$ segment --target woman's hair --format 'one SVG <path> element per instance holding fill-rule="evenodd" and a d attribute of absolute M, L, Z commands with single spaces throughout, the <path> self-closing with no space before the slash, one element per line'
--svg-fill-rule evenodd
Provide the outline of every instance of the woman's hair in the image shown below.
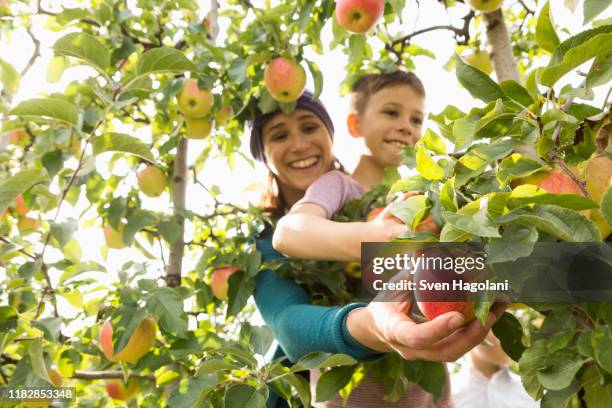
<path fill-rule="evenodd" d="M 259 205 L 270 218 L 276 220 L 283 216 L 289 209 L 286 201 L 279 187 L 278 181 L 275 175 L 269 170 L 268 181 L 265 192 L 262 195 Z M 264 114 L 259 111 L 256 112 L 255 117 L 251 122 L 250 149 L 252 156 L 257 160 L 265 163 L 264 149 L 263 144 L 263 126 L 280 111 L 280 109 L 275 111 Z M 304 109 L 313 112 L 323 123 L 327 129 L 330 136 L 333 141 L 334 127 L 331 118 L 325 107 L 319 99 L 313 99 L 313 94 L 306 89 L 301 96 L 297 99 L 295 109 Z M 346 171 L 340 162 L 335 157 L 329 170 L 338 170 L 346 173 Z"/>
<path fill-rule="evenodd" d="M 275 175 L 269 169 L 267 186 L 261 197 L 259 205 L 267 216 L 275 221 L 282 217 L 290 209 L 279 187 L 278 181 Z M 337 170 L 346 174 L 347 171 L 338 159 L 334 157 L 332 164 L 329 170 Z"/>

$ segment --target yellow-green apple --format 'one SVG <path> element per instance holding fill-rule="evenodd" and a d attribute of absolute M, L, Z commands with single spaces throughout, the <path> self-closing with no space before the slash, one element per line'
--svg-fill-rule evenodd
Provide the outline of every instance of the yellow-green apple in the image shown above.
<path fill-rule="evenodd" d="M 40 228 L 41 225 L 39 220 L 29 217 L 25 216 L 20 216 L 17 223 L 18 230 L 19 228 L 20 233 L 23 233 L 32 232 Z"/>
<path fill-rule="evenodd" d="M 15 129 L 11 131 L 10 131 L 8 135 L 9 144 L 10 143 L 16 145 L 27 136 L 27 132 L 23 129 Z"/>
<path fill-rule="evenodd" d="M 200 89 L 198 86 L 198 81 L 195 79 L 187 79 L 182 90 L 177 98 L 179 110 L 180 110 L 186 118 L 201 118 L 209 114 L 214 103 L 213 95 L 209 89 Z"/>
<path fill-rule="evenodd" d="M 489 56 L 488 52 L 480 50 L 476 50 L 462 57 L 467 63 L 476 68 L 480 70 L 488 75 L 491 74 L 493 70 L 493 66 Z"/>
<path fill-rule="evenodd" d="M 586 182 L 586 188 L 592 199 L 601 206 L 601 201 L 606 190 L 612 183 L 612 161 L 606 156 L 597 156 L 588 161 L 584 169 L 584 174 Z M 591 211 L 591 218 L 596 224 L 603 238 L 604 239 L 612 233 L 612 226 L 608 225 L 600 210 L 596 209 Z"/>
<path fill-rule="evenodd" d="M 496 10 L 502 6 L 503 0 L 466 0 L 466 2 L 470 7 L 476 11 L 487 12 L 491 12 Z"/>
<path fill-rule="evenodd" d="M 473 294 L 468 291 L 454 289 L 448 290 L 443 286 L 447 284 L 452 288 L 453 281 L 458 280 L 470 282 L 478 279 L 478 272 L 473 269 L 465 271 L 460 274 L 451 268 L 444 268 L 447 259 L 457 255 L 437 248 L 428 249 L 415 251 L 415 256 L 430 260 L 428 264 L 420 263 L 414 274 L 415 289 L 415 296 L 419 309 L 428 320 L 432 320 L 442 314 L 453 311 L 458 311 L 466 317 L 466 323 L 474 319 L 474 307 Z"/>
<path fill-rule="evenodd" d="M 113 333 L 113 329 L 110 320 L 105 321 L 99 334 L 99 347 L 110 361 L 117 362 L 127 362 L 135 364 L 146 354 L 153 348 L 155 342 L 156 328 L 155 320 L 152 317 L 148 316 L 143 319 L 135 330 L 125 346 L 119 353 L 114 354 Z"/>
<path fill-rule="evenodd" d="M 347 262 L 345 263 L 344 264 L 344 270 L 347 275 L 347 276 L 358 279 L 361 277 L 361 264 L 358 262 Z"/>
<path fill-rule="evenodd" d="M 384 11 L 384 0 L 338 0 L 336 3 L 336 18 L 339 25 L 349 31 L 355 33 L 364 33 L 370 30 L 382 16 Z"/>
<path fill-rule="evenodd" d="M 117 230 L 108 224 L 104 225 L 104 235 L 106 244 L 109 248 L 116 249 L 121 249 L 127 247 L 123 240 L 123 233 L 125 228 L 125 224 L 120 224 Z"/>
<path fill-rule="evenodd" d="M 211 286 L 214 296 L 221 300 L 227 300 L 228 294 L 228 288 L 229 286 L 228 281 L 230 276 L 234 273 L 240 270 L 237 266 L 224 266 L 217 269 L 213 271 L 211 279 Z"/>
<path fill-rule="evenodd" d="M 127 401 L 134 397 L 138 393 L 140 388 L 139 384 L 137 380 L 132 379 L 128 381 L 127 387 L 122 379 L 110 379 L 106 381 L 106 388 L 108 396 L 113 399 L 123 401 Z"/>
<path fill-rule="evenodd" d="M 224 126 L 228 122 L 231 117 L 232 112 L 230 107 L 226 105 L 225 105 L 220 108 L 215 117 L 215 124 L 218 126 Z"/>
<path fill-rule="evenodd" d="M 274 59 L 269 63 L 264 72 L 264 82 L 267 89 L 271 96 L 277 101 L 287 103 L 295 101 L 302 93 L 305 87 L 306 81 L 306 75 L 305 71 L 301 65 L 290 59 L 285 57 L 279 57 Z"/>
<path fill-rule="evenodd" d="M 202 139 L 207 137 L 210 133 L 212 129 L 212 124 L 208 117 L 195 119 L 193 118 L 185 118 L 185 123 L 186 129 L 185 136 L 190 139 Z"/>
<path fill-rule="evenodd" d="M 157 166 L 151 165 L 147 165 L 144 169 L 140 170 L 137 174 L 138 185 L 141 191 L 148 196 L 153 197 L 159 197 L 165 190 L 167 182 L 166 177 L 162 171 Z"/>

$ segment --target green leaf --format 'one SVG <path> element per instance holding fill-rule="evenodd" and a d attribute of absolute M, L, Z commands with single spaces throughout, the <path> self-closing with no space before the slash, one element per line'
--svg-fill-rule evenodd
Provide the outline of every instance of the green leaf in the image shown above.
<path fill-rule="evenodd" d="M 162 286 L 149 295 L 146 302 L 148 311 L 159 318 L 160 328 L 165 332 L 180 338 L 186 338 L 188 331 L 188 320 L 184 310 L 182 297 L 173 289 Z"/>
<path fill-rule="evenodd" d="M 10 111 L 8 115 L 14 115 L 26 117 L 30 117 L 44 119 L 52 119 L 60 121 L 73 126 L 76 126 L 78 119 L 78 111 L 76 106 L 62 99 L 50 98 L 38 98 L 24 101 Z"/>
<path fill-rule="evenodd" d="M 224 396 L 224 407 L 230 408 L 237 407 L 242 407 L 265 408 L 266 405 L 267 393 L 265 388 L 256 389 L 244 384 L 238 384 L 227 389 Z"/>
<path fill-rule="evenodd" d="M 312 76 L 313 77 L 314 85 L 313 99 L 318 99 L 321 94 L 323 87 L 324 80 L 323 75 L 317 64 L 311 61 L 306 60 L 307 63 Z"/>
<path fill-rule="evenodd" d="M 241 58 L 235 58 L 232 62 L 227 72 L 229 78 L 233 83 L 240 84 L 246 80 L 247 76 L 247 71 L 248 65 L 247 61 Z"/>
<path fill-rule="evenodd" d="M 537 161 L 523 156 L 517 153 L 515 153 L 501 161 L 499 166 L 497 176 L 501 186 L 505 186 L 510 181 L 518 178 L 525 177 L 537 171 L 542 168 L 541 164 Z"/>
<path fill-rule="evenodd" d="M 486 74 L 478 69 L 464 62 L 463 59 L 457 56 L 457 66 L 456 71 L 458 80 L 468 91 L 474 98 L 479 99 L 485 102 L 490 102 L 499 99 L 506 99 L 506 96 L 498 84 L 494 81 Z"/>
<path fill-rule="evenodd" d="M 168 406 L 181 407 L 195 407 L 204 405 L 205 396 L 219 384 L 218 376 L 204 373 L 195 377 L 190 377 L 182 379 L 178 385 L 174 387 L 167 402 Z"/>
<path fill-rule="evenodd" d="M 551 87 L 562 77 L 567 73 L 585 62 L 601 54 L 610 52 L 612 49 L 612 26 L 604 26 L 599 28 L 586 31 L 570 38 L 559 45 L 556 50 L 549 64 L 543 71 L 540 78 L 542 84 Z"/>
<path fill-rule="evenodd" d="M 513 209 L 524 205 L 531 204 L 555 205 L 561 207 L 568 208 L 574 210 L 580 210 L 597 208 L 598 204 L 594 201 L 585 197 L 573 194 L 557 194 L 549 193 L 545 190 L 535 185 L 526 184 L 517 187 L 512 192 L 506 204 L 508 208 Z"/>
<path fill-rule="evenodd" d="M 316 401 L 319 402 L 326 401 L 332 398 L 338 391 L 346 386 L 350 381 L 355 369 L 353 366 L 341 366 L 333 368 L 329 371 L 323 372 L 316 385 Z"/>
<path fill-rule="evenodd" d="M 595 366 L 590 366 L 585 372 L 582 378 L 582 382 L 585 392 L 584 399 L 588 408 L 609 408 L 609 402 L 612 401 L 612 383 L 608 383 L 606 384 Z"/>
<path fill-rule="evenodd" d="M 476 130 L 476 122 L 470 119 L 466 118 L 462 118 L 455 121 L 452 128 L 452 134 L 454 141 L 455 146 L 453 151 L 456 153 L 461 150 L 468 147 L 472 144 Z"/>
<path fill-rule="evenodd" d="M 310 385 L 304 377 L 290 373 L 288 373 L 283 376 L 282 380 L 283 380 L 290 384 L 296 391 L 301 402 L 304 407 L 309 407 L 311 400 Z"/>
<path fill-rule="evenodd" d="M 456 212 L 458 208 L 457 202 L 454 189 L 454 178 L 451 178 L 445 182 L 442 187 L 440 194 L 439 200 L 441 205 L 444 210 L 452 212 Z"/>
<path fill-rule="evenodd" d="M 493 332 L 500 341 L 502 348 L 506 354 L 515 361 L 519 361 L 526 348 L 521 341 L 523 334 L 523 330 L 521 325 L 517 318 L 512 315 L 512 314 L 505 312 L 496 323 L 492 327 Z"/>
<path fill-rule="evenodd" d="M 590 220 L 572 210 L 562 208 L 552 205 L 536 205 L 532 208 L 520 207 L 497 219 L 497 224 L 512 223 L 533 226 L 539 230 L 547 233 L 567 242 L 598 242 L 602 240 L 599 231 L 594 223 Z"/>
<path fill-rule="evenodd" d="M 434 153 L 439 154 L 446 154 L 446 146 L 444 140 L 438 135 L 430 129 L 427 129 L 424 136 L 421 139 L 422 143 L 424 144 L 427 149 Z"/>
<path fill-rule="evenodd" d="M 609 186 L 605 191 L 602 197 L 601 204 L 601 212 L 609 226 L 612 226 L 612 186 Z"/>
<path fill-rule="evenodd" d="M 584 18 L 583 25 L 587 24 L 604 11 L 610 6 L 610 0 L 585 0 L 584 3 L 583 12 Z"/>
<path fill-rule="evenodd" d="M 577 373 L 584 363 L 581 357 L 575 352 L 566 348 L 548 355 L 545 368 L 537 371 L 537 377 L 545 388 L 552 390 L 561 390 L 569 386 Z"/>
<path fill-rule="evenodd" d="M 18 316 L 17 310 L 10 306 L 0 306 L 0 332 L 5 333 L 9 332 L 17 327 L 19 315 Z"/>
<path fill-rule="evenodd" d="M 319 352 L 312 352 L 299 359 L 297 363 L 292 367 L 292 371 L 300 371 L 317 368 L 321 369 L 346 365 L 354 365 L 358 362 L 353 358 L 344 354 L 334 354 Z"/>
<path fill-rule="evenodd" d="M 550 5 L 548 0 L 544 5 L 538 17 L 536 27 L 535 38 L 538 45 L 545 50 L 552 53 L 559 44 L 560 41 L 556 33 L 550 17 Z"/>
<path fill-rule="evenodd" d="M 545 340 L 537 340 L 528 348 L 524 351 L 519 361 L 519 371 L 523 385 L 528 394 L 535 399 L 540 399 L 543 394 L 543 389 L 538 378 L 538 370 L 545 368 L 546 361 L 548 353 Z"/>
<path fill-rule="evenodd" d="M 9 206 L 8 205 L 14 201 L 18 195 L 22 194 L 33 186 L 40 183 L 47 182 L 48 178 L 46 171 L 42 169 L 33 169 L 31 170 L 24 170 L 0 182 L 0 212 Z"/>
<path fill-rule="evenodd" d="M 238 271 L 230 276 L 228 280 L 229 287 L 228 290 L 228 305 L 226 315 L 227 317 L 236 315 L 243 309 L 254 290 L 255 286 L 254 278 L 251 277 L 243 271 Z"/>
<path fill-rule="evenodd" d="M 513 80 L 506 80 L 501 83 L 500 86 L 505 95 L 511 99 L 517 102 L 526 107 L 533 104 L 534 100 L 530 94 L 527 89 L 517 82 Z"/>
<path fill-rule="evenodd" d="M 548 390 L 542 399 L 540 407 L 543 408 L 567 408 L 571 400 L 572 396 L 578 392 L 580 388 L 580 381 L 574 380 L 569 386 L 561 390 Z"/>
<path fill-rule="evenodd" d="M 3 85 L 6 92 L 13 95 L 17 93 L 19 89 L 20 76 L 13 66 L 1 58 L 0 59 L 0 81 Z"/>
<path fill-rule="evenodd" d="M 444 212 L 443 215 L 447 223 L 450 224 L 456 228 L 474 235 L 485 237 L 501 237 L 498 226 L 490 219 L 488 212 L 488 199 L 484 197 L 480 203 L 480 207 L 476 213 L 470 213 L 462 209 L 457 213 Z"/>
<path fill-rule="evenodd" d="M 47 368 L 45 364 L 43 353 L 43 337 L 38 337 L 31 342 L 28 348 L 28 355 L 30 359 L 32 370 L 34 374 L 47 383 L 51 384 L 51 380 L 50 380 L 47 372 Z"/>
<path fill-rule="evenodd" d="M 140 59 L 137 68 L 137 72 L 139 76 L 148 74 L 165 73 L 182 73 L 188 71 L 196 72 L 197 69 L 190 60 L 188 60 L 184 53 L 174 48 L 166 47 L 159 47 L 145 52 Z"/>
<path fill-rule="evenodd" d="M 93 152 L 95 156 L 102 153 L 111 151 L 116 152 L 120 152 L 132 154 L 150 162 L 150 163 L 155 164 L 155 160 L 149 147 L 137 138 L 119 133 L 108 133 L 101 136 L 95 137 L 92 141 Z"/>
<path fill-rule="evenodd" d="M 612 373 L 612 334 L 610 328 L 607 326 L 599 326 L 592 332 L 591 339 L 591 343 L 595 359 L 602 368 L 609 373 Z"/>
<path fill-rule="evenodd" d="M 264 356 L 269 349 L 272 344 L 274 340 L 274 335 L 269 327 L 265 326 L 256 326 L 252 327 L 252 331 L 249 339 L 249 343 L 253 348 L 255 352 L 263 356 Z"/>
<path fill-rule="evenodd" d="M 72 238 L 73 234 L 79 229 L 78 221 L 74 219 L 69 219 L 63 223 L 51 223 L 51 227 L 50 229 L 52 237 L 58 241 L 60 247 L 62 247 L 68 243 Z"/>
<path fill-rule="evenodd" d="M 144 210 L 136 210 L 128 217 L 126 226 L 123 233 L 123 242 L 129 246 L 133 244 L 135 234 L 137 233 L 145 227 L 155 225 L 157 222 L 157 217 L 152 213 L 148 211 Z"/>
<path fill-rule="evenodd" d="M 434 401 L 437 401 L 442 395 L 446 377 L 446 372 L 444 364 L 437 362 L 421 360 L 422 368 L 422 373 L 418 383 L 424 390 L 432 394 Z"/>
<path fill-rule="evenodd" d="M 612 52 L 609 52 L 598 55 L 595 59 L 587 75 L 586 84 L 587 88 L 591 88 L 610 83 L 612 80 Z"/>
<path fill-rule="evenodd" d="M 110 64 L 110 53 L 106 47 L 92 35 L 82 32 L 77 33 L 71 33 L 61 38 L 54 44 L 53 48 L 56 55 L 75 57 L 83 60 L 89 65 L 93 67 L 104 75 Z"/>
<path fill-rule="evenodd" d="M 160 221 L 158 225 L 158 229 L 160 233 L 165 240 L 171 244 L 174 244 L 179 239 L 181 232 L 180 224 L 178 219 L 172 217 L 172 219 Z"/>
<path fill-rule="evenodd" d="M 412 196 L 405 200 L 393 202 L 389 207 L 389 211 L 403 222 L 412 230 L 413 230 L 424 217 L 427 211 L 430 207 L 427 197 L 424 195 L 415 195 L 417 196 Z"/>
<path fill-rule="evenodd" d="M 62 317 L 50 318 L 44 318 L 36 321 L 32 321 L 32 326 L 41 329 L 44 333 L 44 338 L 50 341 L 54 342 L 58 340 L 60 333 L 61 326 L 62 322 Z"/>
<path fill-rule="evenodd" d="M 439 166 L 427 152 L 422 145 L 417 145 L 416 152 L 417 170 L 421 175 L 427 179 L 432 180 L 440 180 L 444 178 L 445 174 L 444 170 Z"/>

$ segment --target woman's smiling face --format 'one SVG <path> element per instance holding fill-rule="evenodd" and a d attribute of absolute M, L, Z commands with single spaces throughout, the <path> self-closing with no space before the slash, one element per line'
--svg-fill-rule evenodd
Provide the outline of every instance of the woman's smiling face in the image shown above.
<path fill-rule="evenodd" d="M 303 109 L 297 109 L 288 115 L 279 112 L 263 125 L 263 140 L 264 154 L 267 166 L 277 178 L 279 185 L 289 204 L 293 204 L 295 198 L 299 199 L 307 188 L 319 177 L 331 168 L 333 159 L 332 152 L 332 141 L 328 130 L 319 117 L 309 110 Z"/>

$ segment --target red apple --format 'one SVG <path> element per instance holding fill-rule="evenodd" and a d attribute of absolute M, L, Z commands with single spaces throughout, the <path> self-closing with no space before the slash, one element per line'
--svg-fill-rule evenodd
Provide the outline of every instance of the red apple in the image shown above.
<path fill-rule="evenodd" d="M 234 273 L 240 270 L 237 266 L 225 266 L 217 269 L 213 271 L 211 281 L 211 286 L 214 296 L 221 300 L 227 300 L 228 284 L 229 277 Z"/>
<path fill-rule="evenodd" d="M 606 190 L 612 183 L 612 161 L 606 156 L 598 156 L 590 159 L 585 167 L 584 173 L 586 182 L 586 188 L 592 199 L 601 206 L 603 195 Z M 595 223 L 600 231 L 603 240 L 612 233 L 612 227 L 606 221 L 600 209 L 595 209 L 591 211 L 590 217 Z"/>
<path fill-rule="evenodd" d="M 134 397 L 140 390 L 139 383 L 133 379 L 128 382 L 128 386 L 120 379 L 110 379 L 106 381 L 106 388 L 108 396 L 113 399 L 123 401 L 127 401 Z"/>
<path fill-rule="evenodd" d="M 185 81 L 183 89 L 177 98 L 179 110 L 180 110 L 186 118 L 201 118 L 209 114 L 213 106 L 214 102 L 213 96 L 210 90 L 199 88 L 197 79 L 189 79 Z"/>
<path fill-rule="evenodd" d="M 415 297 L 419 308 L 427 319 L 431 320 L 442 314 L 453 311 L 458 311 L 466 317 L 466 323 L 474 319 L 474 307 L 473 296 L 471 292 L 453 288 L 452 283 L 459 280 L 466 282 L 471 282 L 478 279 L 480 272 L 474 268 L 467 270 L 460 274 L 453 269 L 443 267 L 439 264 L 434 264 L 435 260 L 442 261 L 442 266 L 451 258 L 456 258 L 457 254 L 452 251 L 446 251 L 439 248 L 430 248 L 420 251 L 415 251 L 415 258 L 423 255 L 423 259 L 429 258 L 430 265 L 419 265 L 414 274 L 414 281 L 416 286 Z M 450 285 L 448 290 L 425 285 L 437 285 L 442 285 L 446 284 Z M 469 256 L 469 254 L 462 254 L 462 256 Z"/>
<path fill-rule="evenodd" d="M 336 3 L 336 18 L 340 26 L 353 33 L 364 33 L 370 30 L 382 16 L 384 11 L 384 0 L 338 0 Z"/>
<path fill-rule="evenodd" d="M 167 182 L 165 174 L 157 167 L 153 165 L 148 165 L 147 167 L 137 173 L 138 186 L 143 193 L 151 197 L 159 197 L 165 190 Z"/>
<path fill-rule="evenodd" d="M 114 345 L 112 340 L 113 336 L 113 329 L 110 320 L 105 321 L 99 334 L 99 347 L 110 361 L 117 362 L 127 362 L 135 364 L 146 354 L 153 348 L 155 342 L 156 328 L 155 320 L 151 317 L 145 317 L 134 331 L 124 348 L 118 353 L 114 355 Z"/>
<path fill-rule="evenodd" d="M 297 100 L 301 95 L 305 87 L 306 81 L 306 75 L 302 66 L 294 61 L 284 57 L 280 57 L 271 61 L 266 68 L 264 72 L 264 82 L 268 91 L 273 98 L 278 101 L 288 103 Z"/>

